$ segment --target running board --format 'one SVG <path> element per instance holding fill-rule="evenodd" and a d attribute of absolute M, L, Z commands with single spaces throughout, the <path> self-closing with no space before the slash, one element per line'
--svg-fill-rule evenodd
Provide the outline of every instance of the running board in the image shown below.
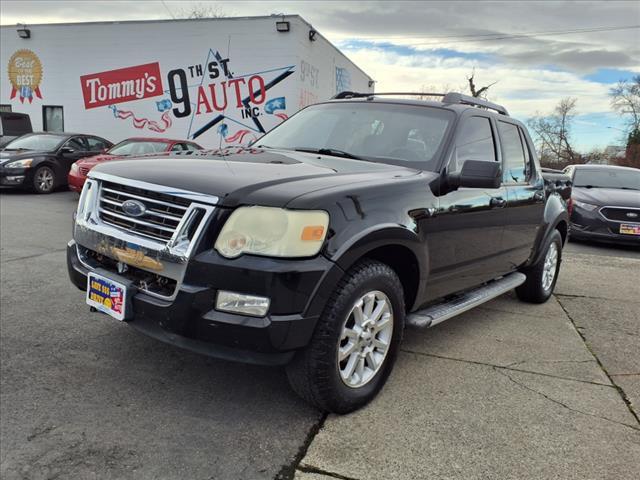
<path fill-rule="evenodd" d="M 431 327 L 495 298 L 517 287 L 526 281 L 526 277 L 523 273 L 515 272 L 506 276 L 487 284 L 468 291 L 450 300 L 433 305 L 423 310 L 417 311 L 412 313 L 407 316 L 407 324 L 419 327 Z"/>

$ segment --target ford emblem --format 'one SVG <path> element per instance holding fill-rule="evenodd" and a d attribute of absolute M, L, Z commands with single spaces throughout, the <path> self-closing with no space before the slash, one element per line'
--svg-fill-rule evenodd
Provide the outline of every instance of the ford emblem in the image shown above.
<path fill-rule="evenodd" d="M 632 218 L 637 218 L 639 216 L 638 213 L 632 212 L 627 212 L 626 215 L 627 217 Z"/>
<path fill-rule="evenodd" d="M 144 215 L 146 211 L 146 207 L 145 204 L 139 201 L 130 199 L 123 202 L 121 207 L 123 211 L 127 216 L 134 217 L 140 217 Z"/>

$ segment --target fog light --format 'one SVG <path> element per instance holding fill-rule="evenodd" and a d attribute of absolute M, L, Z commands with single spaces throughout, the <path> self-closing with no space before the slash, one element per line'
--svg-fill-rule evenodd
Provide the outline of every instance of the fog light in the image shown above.
<path fill-rule="evenodd" d="M 266 297 L 262 297 L 226 291 L 218 291 L 216 302 L 216 310 L 234 313 L 240 313 L 252 316 L 263 317 L 265 316 L 270 305 L 270 299 Z"/>
<path fill-rule="evenodd" d="M 7 184 L 8 183 L 23 183 L 25 176 L 23 175 L 19 176 L 5 176 Z"/>

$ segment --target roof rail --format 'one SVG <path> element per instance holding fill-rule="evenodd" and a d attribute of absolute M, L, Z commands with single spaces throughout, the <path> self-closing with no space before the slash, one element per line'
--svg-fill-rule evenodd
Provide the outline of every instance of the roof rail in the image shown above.
<path fill-rule="evenodd" d="M 414 92 L 380 92 L 382 93 L 374 92 L 359 92 L 343 91 L 333 96 L 332 99 L 360 98 L 379 96 L 437 96 L 444 97 L 446 94 L 438 93 Z"/>
<path fill-rule="evenodd" d="M 503 115 L 509 116 L 509 114 L 505 107 L 482 99 L 454 92 L 450 92 L 445 95 L 442 101 L 443 103 L 452 104 L 465 104 L 494 110 Z"/>
<path fill-rule="evenodd" d="M 442 103 L 449 104 L 464 104 L 494 110 L 503 115 L 510 116 L 505 107 L 482 99 L 466 95 L 460 93 L 452 92 L 445 94 L 441 93 L 419 92 L 385 92 L 379 93 L 375 92 L 361 92 L 343 91 L 333 96 L 332 99 L 367 98 L 371 98 L 375 96 L 410 96 L 425 97 L 434 96 L 443 97 Z"/>

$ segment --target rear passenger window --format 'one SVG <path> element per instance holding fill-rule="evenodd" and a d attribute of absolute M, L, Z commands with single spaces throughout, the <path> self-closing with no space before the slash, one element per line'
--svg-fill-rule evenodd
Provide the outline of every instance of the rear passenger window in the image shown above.
<path fill-rule="evenodd" d="M 493 137 L 489 119 L 485 117 L 471 117 L 466 119 L 457 139 L 455 152 L 449 168 L 450 172 L 456 172 L 461 170 L 463 164 L 466 160 L 495 161 L 496 157 Z"/>
<path fill-rule="evenodd" d="M 504 169 L 503 180 L 508 183 L 514 183 L 525 182 L 527 179 L 527 164 L 523 147 L 518 127 L 511 124 L 499 121 L 498 126 L 503 153 L 503 167 Z"/>

